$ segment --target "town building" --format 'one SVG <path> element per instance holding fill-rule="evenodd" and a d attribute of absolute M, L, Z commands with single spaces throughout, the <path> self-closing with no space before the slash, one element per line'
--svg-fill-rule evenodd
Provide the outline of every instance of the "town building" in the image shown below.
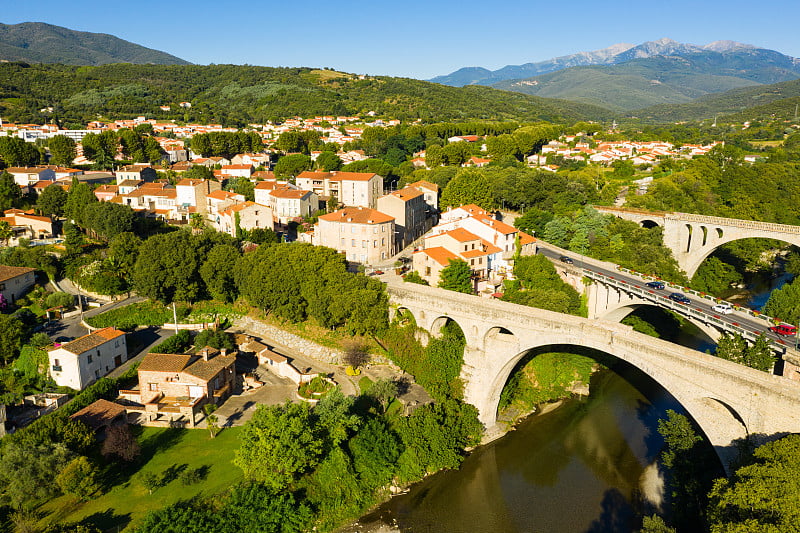
<path fill-rule="evenodd" d="M 69 387 L 76 390 L 81 390 L 98 379 L 104 376 L 127 360 L 128 356 L 125 333 L 112 327 L 107 327 L 96 331 L 48 351 L 49 365 L 49 373 L 57 385 Z"/>
<path fill-rule="evenodd" d="M 316 245 L 326 246 L 333 248 L 346 255 L 347 260 L 364 264 L 374 264 L 392 257 L 394 248 L 394 228 L 395 222 L 393 217 L 373 209 L 362 207 L 348 207 L 332 213 L 320 216 L 319 221 L 315 227 L 313 242 Z"/>
<path fill-rule="evenodd" d="M 157 177 L 156 170 L 148 164 L 134 164 L 120 168 L 120 169 L 115 172 L 116 182 L 118 185 L 124 181 L 128 180 L 145 181 L 154 181 Z"/>
<path fill-rule="evenodd" d="M 276 216 L 282 224 L 287 224 L 292 218 L 301 217 L 308 217 L 319 209 L 319 198 L 313 191 L 285 188 L 277 188 L 268 192 L 267 197 L 268 204 Z"/>
<path fill-rule="evenodd" d="M 241 237 L 240 230 L 265 229 L 274 230 L 274 215 L 273 211 L 270 207 L 246 200 L 245 202 L 234 204 L 220 211 L 214 219 L 213 226 L 219 231 L 227 233 L 236 238 Z"/>
<path fill-rule="evenodd" d="M 314 172 L 306 171 L 300 173 L 296 178 L 295 183 L 299 189 L 312 191 L 321 198 L 327 199 L 333 196 L 341 205 L 355 207 L 359 206 L 377 209 L 377 199 L 383 195 L 383 178 L 377 174 L 371 173 L 341 172 Z"/>
<path fill-rule="evenodd" d="M 0 265 L 0 310 L 2 310 L 5 304 L 14 304 L 16 300 L 29 291 L 35 283 L 35 268 Z"/>
<path fill-rule="evenodd" d="M 407 187 L 383 196 L 378 199 L 377 204 L 378 211 L 395 218 L 395 254 L 412 243 L 430 229 L 433 219 L 428 216 L 428 206 L 425 201 L 423 192 L 413 187 Z"/>
<path fill-rule="evenodd" d="M 204 404 L 220 404 L 233 393 L 236 382 L 236 352 L 229 354 L 225 349 L 219 350 L 209 347 L 204 347 L 196 354 L 166 354 L 150 353 L 145 356 L 138 368 L 138 390 L 120 390 L 120 398 L 125 401 L 129 417 L 143 425 L 160 425 L 171 426 L 177 424 L 194 427 L 197 415 Z"/>

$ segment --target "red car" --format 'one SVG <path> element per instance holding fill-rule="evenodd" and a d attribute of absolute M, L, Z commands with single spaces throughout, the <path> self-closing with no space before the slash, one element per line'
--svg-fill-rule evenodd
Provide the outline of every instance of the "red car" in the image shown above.
<path fill-rule="evenodd" d="M 784 324 L 781 324 L 767 328 L 774 333 L 787 336 L 793 335 L 797 335 L 797 330 L 796 326 L 792 325 Z"/>

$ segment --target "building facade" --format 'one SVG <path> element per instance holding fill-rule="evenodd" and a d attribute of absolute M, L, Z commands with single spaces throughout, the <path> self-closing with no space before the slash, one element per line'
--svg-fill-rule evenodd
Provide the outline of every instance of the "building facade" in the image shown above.
<path fill-rule="evenodd" d="M 388 259 L 393 255 L 394 245 L 394 218 L 376 210 L 362 207 L 349 207 L 320 217 L 315 229 L 313 244 L 317 245 L 328 246 L 346 255 L 347 260 L 369 265 Z"/>
<path fill-rule="evenodd" d="M 104 376 L 127 360 L 128 356 L 125 333 L 112 327 L 98 330 L 48 351 L 50 375 L 59 386 L 66 386 L 76 390 L 81 390 L 90 384 Z"/>

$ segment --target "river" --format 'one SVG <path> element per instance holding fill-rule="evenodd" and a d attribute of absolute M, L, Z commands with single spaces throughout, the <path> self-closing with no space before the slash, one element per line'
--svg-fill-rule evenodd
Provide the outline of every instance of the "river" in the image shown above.
<path fill-rule="evenodd" d="M 629 368 L 600 371 L 592 376 L 589 397 L 568 399 L 556 407 L 530 417 L 503 438 L 478 449 L 467 458 L 459 470 L 439 473 L 413 486 L 407 493 L 393 498 L 359 522 L 367 530 L 378 530 L 377 524 L 390 524 L 402 532 L 493 532 L 502 533 L 543 532 L 556 533 L 631 531 L 640 525 L 641 516 L 660 510 L 664 488 L 655 462 L 663 442 L 656 430 L 658 420 L 666 417 L 666 409 L 682 410 L 679 404 L 659 386 Z"/>

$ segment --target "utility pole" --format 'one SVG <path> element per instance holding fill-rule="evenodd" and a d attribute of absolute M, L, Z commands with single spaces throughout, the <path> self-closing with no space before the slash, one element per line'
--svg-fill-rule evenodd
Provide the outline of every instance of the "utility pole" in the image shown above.
<path fill-rule="evenodd" d="M 178 324 L 176 310 L 176 305 L 174 301 L 173 302 L 173 308 L 174 326 L 175 332 L 177 335 L 178 331 Z"/>

